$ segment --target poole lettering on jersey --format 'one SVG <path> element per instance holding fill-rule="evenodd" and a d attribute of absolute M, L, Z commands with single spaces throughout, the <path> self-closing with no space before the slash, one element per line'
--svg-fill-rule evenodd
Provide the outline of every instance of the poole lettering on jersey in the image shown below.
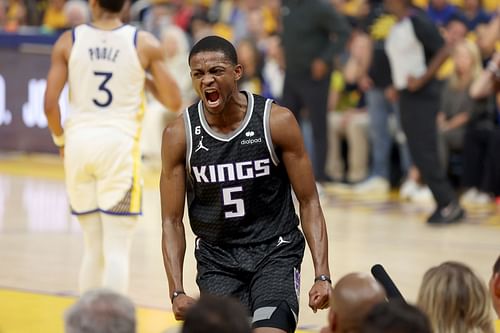
<path fill-rule="evenodd" d="M 97 60 L 106 60 L 110 61 L 115 62 L 117 57 L 119 54 L 120 50 L 116 50 L 112 48 L 104 47 L 94 47 L 88 49 L 90 58 L 92 61 Z"/>
<path fill-rule="evenodd" d="M 202 183 L 212 183 L 229 181 L 250 179 L 270 175 L 270 159 L 263 159 L 261 160 L 212 165 L 194 166 L 191 168 L 197 182 Z"/>

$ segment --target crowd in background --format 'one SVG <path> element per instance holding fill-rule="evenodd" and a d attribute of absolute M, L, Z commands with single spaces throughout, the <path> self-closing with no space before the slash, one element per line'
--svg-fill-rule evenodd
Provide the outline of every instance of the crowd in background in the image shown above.
<path fill-rule="evenodd" d="M 331 0 L 329 5 L 351 25 L 347 45 L 336 52 L 332 61 L 335 65 L 328 81 L 328 100 L 326 113 L 309 112 L 290 108 L 305 120 L 301 121 L 308 150 L 312 157 L 317 179 L 321 182 L 347 183 L 356 194 L 388 193 L 392 186 L 399 187 L 401 198 L 411 200 L 424 200 L 431 196 L 412 161 L 404 134 L 399 123 L 398 95 L 392 84 L 390 68 L 384 50 L 384 41 L 396 19 L 385 11 L 382 0 Z M 473 204 L 490 204 L 500 192 L 499 162 L 491 148 L 500 142 L 498 131 L 498 101 L 494 93 L 474 98 L 468 93 L 472 83 L 488 66 L 498 47 L 500 23 L 495 0 L 414 0 L 415 9 L 423 12 L 434 22 L 447 44 L 454 47 L 449 58 L 441 67 L 437 75 L 441 85 L 441 103 L 437 120 L 440 163 L 452 180 L 455 188 L 463 192 L 462 201 Z M 244 76 L 240 82 L 240 88 L 289 104 L 289 96 L 283 96 L 285 88 L 285 75 L 290 68 L 286 66 L 288 56 L 283 47 L 283 3 L 279 0 L 138 0 L 127 3 L 123 12 L 123 20 L 151 32 L 160 39 L 165 52 L 165 62 L 176 78 L 181 89 L 185 107 L 193 102 L 195 95 L 190 83 L 189 68 L 186 60 L 190 46 L 204 36 L 215 34 L 231 40 L 237 48 L 239 59 L 244 68 Z M 82 0 L 0 0 L 0 24 L 6 32 L 22 32 L 24 26 L 38 26 L 40 33 L 57 33 L 89 20 L 88 2 Z M 149 112 L 145 119 L 143 145 L 144 156 L 158 162 L 161 131 L 167 121 L 174 116 L 150 97 Z M 321 126 L 326 126 L 327 135 L 323 135 Z"/>

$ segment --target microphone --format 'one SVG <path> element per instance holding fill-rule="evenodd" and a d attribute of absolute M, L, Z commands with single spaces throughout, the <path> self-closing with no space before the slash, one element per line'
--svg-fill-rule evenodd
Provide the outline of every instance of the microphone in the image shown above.
<path fill-rule="evenodd" d="M 381 264 L 377 264 L 371 267 L 371 272 L 373 276 L 384 288 L 386 293 L 389 300 L 398 300 L 402 301 L 406 303 L 404 298 L 384 268 Z"/>

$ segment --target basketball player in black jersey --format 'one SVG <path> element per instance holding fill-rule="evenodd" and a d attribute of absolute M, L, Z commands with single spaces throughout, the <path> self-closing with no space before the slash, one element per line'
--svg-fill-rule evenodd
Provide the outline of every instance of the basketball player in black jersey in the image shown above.
<path fill-rule="evenodd" d="M 244 69 L 237 61 L 236 51 L 231 43 L 221 37 L 209 36 L 199 41 L 191 50 L 189 60 L 193 85 L 200 99 L 164 131 L 162 147 L 162 171 L 160 183 L 163 227 L 162 249 L 174 314 L 177 319 L 182 319 L 187 309 L 194 303 L 194 299 L 186 295 L 183 288 L 183 265 L 186 245 L 183 222 L 184 205 L 186 193 L 191 228 L 196 236 L 197 283 L 202 297 L 206 294 L 235 296 L 249 308 L 254 332 L 292 332 L 296 329 L 299 307 L 300 270 L 305 244 L 303 234 L 298 230 L 299 219 L 295 213 L 291 192 L 292 186 L 299 201 L 302 229 L 312 254 L 316 278 L 309 293 L 309 305 L 314 311 L 328 307 L 331 284 L 329 273 L 327 232 L 315 184 L 311 163 L 306 153 L 298 124 L 290 111 L 261 96 L 238 90 L 237 83 Z"/>

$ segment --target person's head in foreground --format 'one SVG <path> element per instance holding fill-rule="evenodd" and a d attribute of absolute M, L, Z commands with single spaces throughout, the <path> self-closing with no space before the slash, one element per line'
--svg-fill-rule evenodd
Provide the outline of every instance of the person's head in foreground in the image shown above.
<path fill-rule="evenodd" d="M 234 299 L 225 297 L 220 297 L 208 295 L 203 295 L 197 303 L 190 308 L 186 314 L 181 333 L 251 333 L 250 321 L 248 312 L 243 305 Z"/>
<path fill-rule="evenodd" d="M 428 270 L 423 277 L 418 296 L 417 304 L 422 311 L 429 317 L 434 333 L 493 333 L 492 321 L 490 315 L 490 298 L 485 284 L 475 274 L 468 266 L 458 262 L 446 262 Z"/>
<path fill-rule="evenodd" d="M 127 297 L 110 290 L 101 288 L 88 291 L 82 295 L 80 299 L 67 310 L 65 316 L 65 333 L 136 333 L 136 316 L 134 304 Z"/>

